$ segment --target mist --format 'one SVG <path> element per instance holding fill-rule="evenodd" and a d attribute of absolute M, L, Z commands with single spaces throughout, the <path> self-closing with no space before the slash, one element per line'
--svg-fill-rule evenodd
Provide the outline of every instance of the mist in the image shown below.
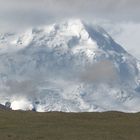
<path fill-rule="evenodd" d="M 91 65 L 87 65 L 84 71 L 82 72 L 80 77 L 82 82 L 85 82 L 89 84 L 99 84 L 106 83 L 106 84 L 111 81 L 117 81 L 117 70 L 116 72 L 115 67 L 111 61 L 107 60 L 102 60 L 104 61 L 101 61 Z"/>

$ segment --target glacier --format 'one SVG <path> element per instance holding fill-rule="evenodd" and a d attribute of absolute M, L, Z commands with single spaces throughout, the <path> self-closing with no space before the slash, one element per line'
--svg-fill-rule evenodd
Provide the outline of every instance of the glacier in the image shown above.
<path fill-rule="evenodd" d="M 140 61 L 127 52 L 118 44 L 110 36 L 104 29 L 97 25 L 92 25 L 77 19 L 68 19 L 70 20 L 63 21 L 49 25 L 27 29 L 27 31 L 20 33 L 10 33 L 0 34 L 0 104 L 10 103 L 13 110 L 34 110 L 40 112 L 56 111 L 71 112 L 93 112 L 112 111 L 135 112 L 140 112 Z"/>

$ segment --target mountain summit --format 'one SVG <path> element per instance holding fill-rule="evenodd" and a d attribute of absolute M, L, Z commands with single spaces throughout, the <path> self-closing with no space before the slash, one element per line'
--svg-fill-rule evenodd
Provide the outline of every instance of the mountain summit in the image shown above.
<path fill-rule="evenodd" d="M 53 111 L 76 112 L 103 111 L 107 111 L 111 110 L 129 112 L 136 112 L 140 111 L 140 65 L 139 61 L 129 54 L 107 34 L 105 30 L 98 26 L 87 24 L 79 20 L 70 20 L 50 25 L 30 29 L 23 33 L 19 34 L 13 34 L 9 33 L 0 35 L 0 86 L 0 103 L 4 105 L 7 101 L 11 103 L 11 108 L 15 110 L 17 109 L 43 111 Z"/>

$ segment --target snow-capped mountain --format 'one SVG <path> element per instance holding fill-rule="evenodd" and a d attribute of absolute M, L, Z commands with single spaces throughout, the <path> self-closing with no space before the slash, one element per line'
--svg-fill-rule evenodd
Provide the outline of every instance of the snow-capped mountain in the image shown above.
<path fill-rule="evenodd" d="M 139 61 L 129 54 L 119 45 L 100 27 L 96 25 L 91 25 L 78 20 L 69 20 L 42 27 L 34 28 L 30 29 L 23 33 L 14 34 L 14 33 L 1 34 L 0 37 L 0 103 L 4 104 L 8 102 L 11 103 L 11 108 L 16 110 L 17 109 L 30 110 L 34 109 L 37 111 L 56 111 L 75 112 L 98 111 L 107 111 L 112 110 L 128 112 L 135 112 L 140 111 L 140 65 Z"/>

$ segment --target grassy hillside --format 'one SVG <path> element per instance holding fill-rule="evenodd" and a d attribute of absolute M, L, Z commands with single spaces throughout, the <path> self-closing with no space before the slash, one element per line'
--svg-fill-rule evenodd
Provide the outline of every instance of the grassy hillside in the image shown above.
<path fill-rule="evenodd" d="M 64 113 L 60 113 L 56 112 L 50 113 L 23 112 L 21 111 L 2 111 L 1 109 L 0 114 L 0 140 L 140 140 L 140 113 L 134 114 L 125 114 L 117 112 L 95 113 L 68 113 L 70 114 Z"/>

